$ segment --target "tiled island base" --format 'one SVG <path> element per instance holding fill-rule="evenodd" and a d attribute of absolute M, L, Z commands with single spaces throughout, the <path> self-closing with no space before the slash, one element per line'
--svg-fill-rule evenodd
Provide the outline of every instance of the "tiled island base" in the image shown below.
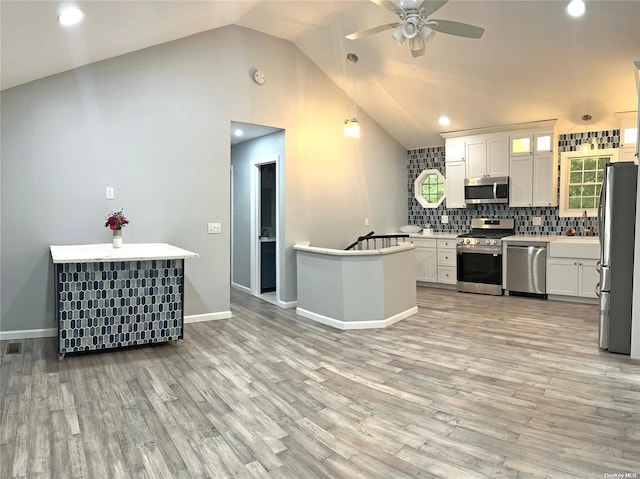
<path fill-rule="evenodd" d="M 125 245 L 122 249 L 114 250 L 108 245 L 52 246 L 51 250 L 55 268 L 56 284 L 56 308 L 58 331 L 58 353 L 61 360 L 66 353 L 106 349 L 183 339 L 184 275 L 184 258 L 197 258 L 197 254 L 166 244 Z"/>
<path fill-rule="evenodd" d="M 183 335 L 183 306 L 184 260 L 149 260 L 125 262 L 57 264 L 58 350 L 60 354 L 71 352 L 109 348 L 181 339 Z"/>

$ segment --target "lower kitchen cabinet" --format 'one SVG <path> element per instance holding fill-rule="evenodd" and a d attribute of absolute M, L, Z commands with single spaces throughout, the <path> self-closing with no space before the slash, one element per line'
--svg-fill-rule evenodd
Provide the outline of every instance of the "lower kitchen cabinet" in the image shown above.
<path fill-rule="evenodd" d="M 596 298 L 595 289 L 599 280 L 599 276 L 596 266 L 597 261 L 592 259 L 554 258 L 549 258 L 547 261 L 546 279 L 547 283 L 547 293 L 553 295 L 573 296 L 587 298 Z"/>
<path fill-rule="evenodd" d="M 436 241 L 432 239 L 432 247 L 430 242 L 425 242 L 421 241 L 413 241 L 416 246 L 415 250 L 416 264 L 416 280 L 426 282 L 438 282 L 437 259 L 437 254 Z"/>
<path fill-rule="evenodd" d="M 455 239 L 413 238 L 410 240 L 415 244 L 416 270 L 416 280 L 420 282 L 448 284 L 456 284 L 457 280 Z"/>
<path fill-rule="evenodd" d="M 455 285 L 457 282 L 457 272 L 456 239 L 437 239 L 438 265 L 438 283 L 449 284 Z"/>

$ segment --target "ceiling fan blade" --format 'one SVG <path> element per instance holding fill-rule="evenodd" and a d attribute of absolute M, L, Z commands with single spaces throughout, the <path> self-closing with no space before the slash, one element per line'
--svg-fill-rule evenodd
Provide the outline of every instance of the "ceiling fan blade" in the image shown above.
<path fill-rule="evenodd" d="M 416 9 L 419 11 L 423 9 L 425 14 L 423 18 L 432 14 L 446 4 L 449 0 L 424 0 Z"/>
<path fill-rule="evenodd" d="M 346 35 L 346 38 L 350 40 L 354 40 L 383 31 L 394 28 L 400 26 L 400 23 L 392 23 L 378 26 L 373 28 L 357 32 L 351 33 L 353 34 Z"/>
<path fill-rule="evenodd" d="M 458 36 L 477 39 L 481 38 L 485 30 L 484 28 L 468 24 L 446 20 L 439 20 L 431 19 L 425 23 L 434 31 Z"/>
<path fill-rule="evenodd" d="M 380 6 L 392 12 L 397 14 L 397 12 L 402 12 L 402 8 L 397 5 L 397 4 L 390 0 L 369 0 L 372 2 L 379 6 Z"/>

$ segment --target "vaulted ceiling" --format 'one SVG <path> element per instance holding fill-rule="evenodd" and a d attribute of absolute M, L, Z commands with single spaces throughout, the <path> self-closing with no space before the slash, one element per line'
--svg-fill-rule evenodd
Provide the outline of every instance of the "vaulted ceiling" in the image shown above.
<path fill-rule="evenodd" d="M 291 41 L 344 90 L 351 93 L 359 105 L 407 149 L 443 144 L 440 132 L 495 126 L 557 118 L 561 132 L 584 130 L 583 113 L 592 115 L 590 130 L 615 124 L 614 113 L 637 109 L 637 72 L 632 62 L 640 59 L 640 1 L 586 1 L 586 16 L 575 20 L 565 13 L 567 1 L 451 0 L 439 9 L 432 17 L 479 25 L 487 30 L 479 41 L 438 33 L 426 46 L 426 55 L 413 59 L 406 44 L 400 48 L 391 37 L 392 29 L 354 41 L 345 39 L 346 34 L 398 20 L 393 13 L 367 0 L 350 1 L 308 0 L 293 1 L 253 0 L 231 1 L 76 1 L 86 14 L 83 23 L 64 31 L 57 23 L 58 1 L 0 1 L 1 83 L 4 89 L 93 62 L 233 23 Z M 345 60 L 348 52 L 355 52 L 361 60 L 354 66 Z M 443 114 L 451 117 L 451 125 L 442 128 L 436 120 Z"/>

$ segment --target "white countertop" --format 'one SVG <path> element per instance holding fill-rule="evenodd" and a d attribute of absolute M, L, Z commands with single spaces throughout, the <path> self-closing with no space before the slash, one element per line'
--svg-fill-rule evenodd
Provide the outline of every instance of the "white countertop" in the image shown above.
<path fill-rule="evenodd" d="M 101 262 L 132 261 L 156 259 L 164 260 L 169 259 L 177 259 L 194 258 L 200 256 L 196 253 L 192 252 L 165 243 L 133 244 L 126 243 L 120 248 L 113 248 L 112 242 L 103 244 L 77 245 L 50 245 L 51 255 L 54 263 L 80 263 Z"/>
<path fill-rule="evenodd" d="M 510 236 L 504 237 L 503 236 L 502 241 L 507 242 L 544 242 L 559 241 L 564 242 L 587 243 L 598 243 L 600 239 L 596 236 L 578 236 L 556 235 L 544 235 L 522 234 L 518 234 Z"/>
<path fill-rule="evenodd" d="M 354 250 L 334 249 L 310 246 L 310 244 L 295 244 L 293 249 L 300 251 L 320 254 L 338 256 L 368 256 L 390 254 L 415 248 L 415 244 L 408 242 L 404 243 L 401 243 L 396 246 L 393 246 L 385 248 L 364 250 Z"/>
<path fill-rule="evenodd" d="M 429 234 L 417 233 L 411 233 L 408 235 L 412 238 L 423 238 L 444 239 L 456 239 L 459 233 L 451 232 L 434 232 Z"/>

